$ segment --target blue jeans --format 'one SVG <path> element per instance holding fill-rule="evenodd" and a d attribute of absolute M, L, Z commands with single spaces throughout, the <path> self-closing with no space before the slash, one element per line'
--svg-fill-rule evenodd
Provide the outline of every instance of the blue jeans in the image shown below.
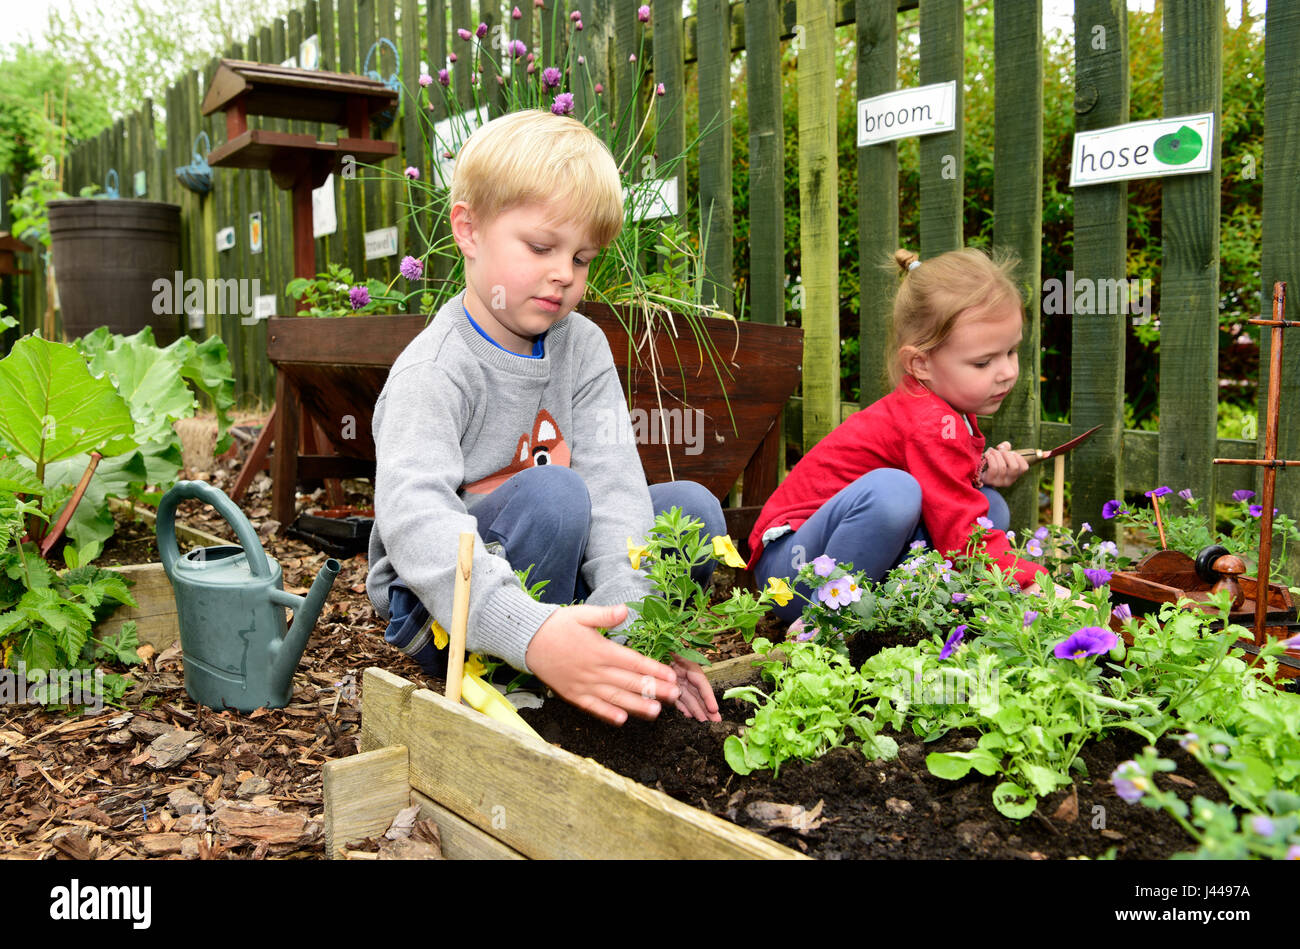
<path fill-rule="evenodd" d="M 508 479 L 473 509 L 479 535 L 486 544 L 499 543 L 502 554 L 516 571 L 532 566 L 528 580 L 530 586 L 540 580 L 549 580 L 540 595 L 542 602 L 564 605 L 585 599 L 590 592 L 580 573 L 591 520 L 591 504 L 587 489 L 580 476 L 565 466 L 551 465 L 526 469 Z M 412 656 L 429 675 L 444 676 L 446 671 L 446 650 L 437 650 L 425 630 L 429 617 L 428 610 L 400 578 L 389 586 L 389 623 L 385 633 L 386 641 Z M 684 480 L 648 486 L 655 514 L 677 507 L 703 522 L 706 536 L 726 534 L 725 519 L 718 499 L 702 485 Z M 693 579 L 706 586 L 714 570 L 712 560 L 692 571 Z"/>
<path fill-rule="evenodd" d="M 921 488 L 915 478 L 902 469 L 877 469 L 858 478 L 831 498 L 800 528 L 767 544 L 755 568 L 755 581 L 761 588 L 772 576 L 792 580 L 803 564 L 825 553 L 840 562 L 849 562 L 871 579 L 879 580 L 904 558 L 912 541 L 923 540 L 928 546 L 932 541 L 921 522 Z M 1011 517 L 1007 503 L 996 490 L 981 488 L 989 503 L 988 516 L 998 530 L 1007 530 Z M 805 601 L 796 596 L 784 607 L 773 607 L 775 614 L 787 623 L 800 616 Z M 812 591 L 805 585 L 798 585 L 797 592 L 809 598 Z"/>

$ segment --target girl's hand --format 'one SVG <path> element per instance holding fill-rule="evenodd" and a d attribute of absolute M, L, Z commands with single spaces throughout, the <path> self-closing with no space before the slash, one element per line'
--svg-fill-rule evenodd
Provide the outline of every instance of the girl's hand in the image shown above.
<path fill-rule="evenodd" d="M 981 477 L 984 484 L 991 487 L 1009 487 L 1028 470 L 1028 460 L 1012 450 L 1009 442 L 1004 441 L 992 448 L 987 449 L 984 454 L 986 466 Z"/>
<path fill-rule="evenodd" d="M 720 721 L 721 717 L 712 687 L 698 664 L 674 654 L 671 666 L 677 676 L 677 680 L 681 693 L 676 703 L 678 709 L 685 715 L 700 721 Z"/>

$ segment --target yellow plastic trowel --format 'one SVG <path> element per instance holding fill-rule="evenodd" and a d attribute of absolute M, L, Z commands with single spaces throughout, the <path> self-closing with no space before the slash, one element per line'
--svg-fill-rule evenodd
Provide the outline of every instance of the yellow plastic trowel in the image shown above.
<path fill-rule="evenodd" d="M 464 702 L 476 710 L 498 721 L 541 739 L 540 735 L 525 722 L 514 707 L 500 692 L 464 667 L 469 601 L 469 594 L 475 534 L 471 532 L 462 532 L 460 540 L 453 606 L 453 615 L 449 647 L 446 698 L 455 703 Z"/>

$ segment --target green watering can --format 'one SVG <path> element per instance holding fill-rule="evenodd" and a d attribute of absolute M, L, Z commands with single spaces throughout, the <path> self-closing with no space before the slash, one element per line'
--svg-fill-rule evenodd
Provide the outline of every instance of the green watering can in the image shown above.
<path fill-rule="evenodd" d="M 284 592 L 280 565 L 265 554 L 249 521 L 225 493 L 205 482 L 180 481 L 163 497 L 157 512 L 157 540 L 163 566 L 175 593 L 187 691 L 195 701 L 215 709 L 232 708 L 246 713 L 261 707 L 282 708 L 288 704 L 292 690 L 292 676 L 340 567 L 338 560 L 327 559 L 305 598 Z M 174 530 L 176 505 L 188 497 L 211 504 L 233 528 L 242 546 L 228 545 L 194 549 L 180 556 Z M 293 625 L 286 631 L 285 607 L 294 611 Z"/>

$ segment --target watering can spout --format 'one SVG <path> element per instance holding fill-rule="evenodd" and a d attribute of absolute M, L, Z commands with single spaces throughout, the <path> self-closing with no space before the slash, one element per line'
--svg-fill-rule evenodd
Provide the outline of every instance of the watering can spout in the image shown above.
<path fill-rule="evenodd" d="M 302 597 L 280 590 L 270 590 L 271 600 L 279 605 L 288 607 L 294 611 L 293 623 L 284 638 L 271 644 L 271 659 L 273 675 L 277 680 L 288 681 L 304 650 L 311 632 L 314 628 L 325 600 L 340 570 L 340 563 L 331 557 L 323 565 L 306 596 Z"/>

